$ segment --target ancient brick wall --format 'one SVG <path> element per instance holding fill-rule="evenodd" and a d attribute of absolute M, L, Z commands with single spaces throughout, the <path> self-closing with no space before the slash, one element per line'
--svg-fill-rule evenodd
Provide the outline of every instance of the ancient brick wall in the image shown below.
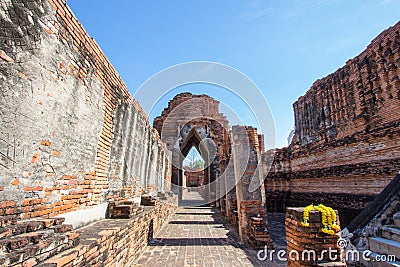
<path fill-rule="evenodd" d="M 0 215 L 19 215 L 23 218 L 46 217 L 78 210 L 87 207 L 105 203 L 107 198 L 127 198 L 136 196 L 146 189 L 155 190 L 165 188 L 161 178 L 169 179 L 170 171 L 167 150 L 149 124 L 147 116 L 138 103 L 129 93 L 124 83 L 96 43 L 83 28 L 64 1 L 60 0 L 14 0 L 0 2 L 0 81 L 1 85 L 0 110 Z M 136 152 L 151 165 L 145 166 L 132 159 L 136 159 L 135 154 L 126 153 L 131 150 L 132 141 L 146 145 Z M 138 123 L 136 126 L 130 124 L 129 116 L 133 116 Z M 129 115 L 121 115 L 121 110 L 125 110 Z"/>
<path fill-rule="evenodd" d="M 307 205 L 314 201 L 325 202 L 347 213 L 357 213 L 383 189 L 395 175 L 400 168 L 400 79 L 399 75 L 400 61 L 400 22 L 383 32 L 359 55 L 347 61 L 346 65 L 329 75 L 316 81 L 305 95 L 301 97 L 294 103 L 295 125 L 295 136 L 291 145 L 287 148 L 275 151 L 276 156 L 271 173 L 267 176 L 266 191 L 272 203 L 284 200 L 285 205 Z M 349 222 L 345 215 L 343 223 Z"/>
<path fill-rule="evenodd" d="M 347 137 L 357 136 L 361 133 L 374 131 L 383 128 L 397 127 L 398 117 L 400 110 L 399 104 L 400 94 L 399 62 L 400 58 L 399 50 L 400 44 L 400 22 L 383 32 L 373 40 L 366 50 L 354 58 L 346 62 L 346 65 L 329 75 L 316 81 L 305 95 L 299 98 L 294 104 L 296 141 L 301 145 L 312 144 L 317 145 L 339 141 Z"/>
<path fill-rule="evenodd" d="M 157 232 L 176 209 L 176 205 L 157 201 L 154 207 L 144 207 L 143 211 L 128 219 L 104 219 L 76 230 L 71 230 L 73 226 L 62 224 L 63 218 L 29 220 L 22 223 L 12 219 L 7 221 L 4 217 L 0 218 L 2 237 L 0 241 L 1 256 L 0 261 L 0 266 L 132 266 L 134 261 L 138 258 Z M 176 203 L 176 196 L 169 201 Z"/>
<path fill-rule="evenodd" d="M 139 196 L 144 191 L 151 192 L 164 191 L 167 186 L 167 180 L 170 175 L 171 170 L 169 156 L 169 152 L 166 148 L 165 144 L 160 139 L 156 130 L 147 124 L 147 117 L 143 116 L 133 105 L 127 104 L 120 104 L 116 107 L 114 119 L 114 136 L 111 147 L 109 175 L 109 197 L 112 198 L 119 196 L 123 198 L 135 196 Z"/>
<path fill-rule="evenodd" d="M 135 261 L 143 252 L 151 240 L 153 236 L 168 219 L 171 214 L 175 211 L 176 207 L 165 203 L 157 203 L 156 207 L 146 207 L 146 211 L 131 219 L 109 219 L 103 220 L 78 230 L 82 241 L 77 247 L 67 250 L 43 262 L 43 266 L 57 266 L 62 263 L 66 266 L 133 266 Z"/>

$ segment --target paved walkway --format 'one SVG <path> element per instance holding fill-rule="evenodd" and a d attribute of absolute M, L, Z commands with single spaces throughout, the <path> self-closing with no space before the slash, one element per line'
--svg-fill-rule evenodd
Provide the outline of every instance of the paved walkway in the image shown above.
<path fill-rule="evenodd" d="M 257 251 L 246 248 L 239 242 L 234 230 L 223 224 L 222 220 L 217 212 L 208 207 L 179 207 L 177 213 L 171 217 L 170 221 L 156 234 L 135 266 L 172 266 L 176 267 L 185 266 L 216 266 L 220 267 L 227 266 L 284 266 L 271 262 L 262 262 L 257 259 Z"/>

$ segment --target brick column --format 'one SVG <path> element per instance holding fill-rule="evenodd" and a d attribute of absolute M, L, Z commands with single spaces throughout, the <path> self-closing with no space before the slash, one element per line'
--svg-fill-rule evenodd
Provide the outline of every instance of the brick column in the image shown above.
<path fill-rule="evenodd" d="M 232 130 L 233 132 L 233 149 L 234 171 L 236 182 L 236 192 L 238 212 L 239 231 L 239 235 L 242 241 L 256 247 L 273 246 L 273 242 L 270 238 L 267 228 L 267 218 L 265 200 L 264 184 L 262 180 L 262 168 L 258 164 L 260 158 L 258 148 L 258 138 L 257 129 L 250 127 L 238 126 L 234 126 Z"/>
<path fill-rule="evenodd" d="M 346 264 L 341 262 L 342 258 L 343 258 L 341 249 L 337 245 L 338 240 L 340 237 L 340 232 L 335 235 L 326 234 L 321 232 L 322 227 L 321 214 L 319 211 L 314 210 L 309 212 L 309 227 L 302 226 L 304 208 L 287 208 L 286 219 L 287 255 L 289 267 L 306 266 L 346 266 Z M 339 218 L 336 223 L 339 225 Z M 338 212 L 336 211 L 337 217 L 338 218 Z"/>
<path fill-rule="evenodd" d="M 235 180 L 233 166 L 233 164 L 229 164 L 225 170 L 221 178 L 224 180 L 225 192 L 227 192 L 225 198 L 225 208 L 224 212 L 227 219 L 230 224 L 235 224 L 234 222 L 236 221 L 234 217 L 236 216 L 237 207 L 236 195 Z"/>

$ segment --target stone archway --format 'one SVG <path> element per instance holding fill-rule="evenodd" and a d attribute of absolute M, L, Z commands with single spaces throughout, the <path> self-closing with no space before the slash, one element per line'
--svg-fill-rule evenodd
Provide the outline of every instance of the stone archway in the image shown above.
<path fill-rule="evenodd" d="M 203 178 L 203 182 L 201 186 L 199 186 L 198 191 L 204 199 L 204 203 L 202 205 L 204 205 L 210 202 L 210 190 L 201 190 L 203 186 L 210 183 L 210 179 L 214 164 L 215 158 L 215 153 L 216 151 L 211 144 L 211 146 L 207 146 L 207 141 L 210 137 L 208 128 L 204 129 L 205 128 L 199 127 L 199 128 L 192 124 L 186 124 L 182 129 L 180 135 L 180 150 L 181 154 L 176 156 L 180 157 L 179 166 L 179 176 L 174 175 L 173 178 L 175 182 L 178 178 L 177 184 L 181 185 L 182 190 L 188 184 L 183 181 L 186 176 L 186 172 L 191 170 L 187 169 L 185 170 L 185 174 L 183 174 L 183 161 L 187 156 L 189 152 L 193 147 L 197 150 L 204 162 L 204 168 L 201 170 Z M 181 193 L 179 199 L 183 199 L 185 194 Z M 197 203 L 200 205 L 201 203 Z"/>
<path fill-rule="evenodd" d="M 214 202 L 217 206 L 221 205 L 214 200 L 219 199 L 216 186 L 213 183 L 219 174 L 223 172 L 226 166 L 226 162 L 231 157 L 228 120 L 217 110 L 220 102 L 206 95 L 193 95 L 189 93 L 183 93 L 178 95 L 170 101 L 168 106 L 159 117 L 155 118 L 154 123 L 154 127 L 159 133 L 162 139 L 166 144 L 168 149 L 172 152 L 172 172 L 171 187 L 174 192 L 178 194 L 180 199 L 182 199 L 182 163 L 187 154 L 192 147 L 196 147 L 205 162 L 204 176 L 206 185 L 204 197 L 206 203 Z"/>

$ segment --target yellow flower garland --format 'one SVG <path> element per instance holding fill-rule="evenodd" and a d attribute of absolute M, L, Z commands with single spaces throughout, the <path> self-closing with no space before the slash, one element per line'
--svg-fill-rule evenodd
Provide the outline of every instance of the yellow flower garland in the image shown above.
<path fill-rule="evenodd" d="M 310 206 L 305 207 L 303 214 L 303 222 L 301 222 L 302 226 L 306 227 L 310 227 L 308 226 L 310 225 L 308 221 L 309 221 L 309 212 L 314 209 L 314 206 L 312 205 L 308 205 Z"/>
<path fill-rule="evenodd" d="M 309 220 L 309 212 L 314 209 L 315 209 L 320 212 L 321 212 L 321 219 L 323 227 L 321 230 L 324 233 L 331 235 L 333 235 L 340 230 L 340 227 L 335 223 L 337 223 L 337 219 L 336 214 L 333 209 L 322 204 L 321 204 L 317 206 L 311 205 L 305 207 L 303 214 L 303 221 L 301 222 L 302 226 L 306 227 L 310 227 Z"/>

